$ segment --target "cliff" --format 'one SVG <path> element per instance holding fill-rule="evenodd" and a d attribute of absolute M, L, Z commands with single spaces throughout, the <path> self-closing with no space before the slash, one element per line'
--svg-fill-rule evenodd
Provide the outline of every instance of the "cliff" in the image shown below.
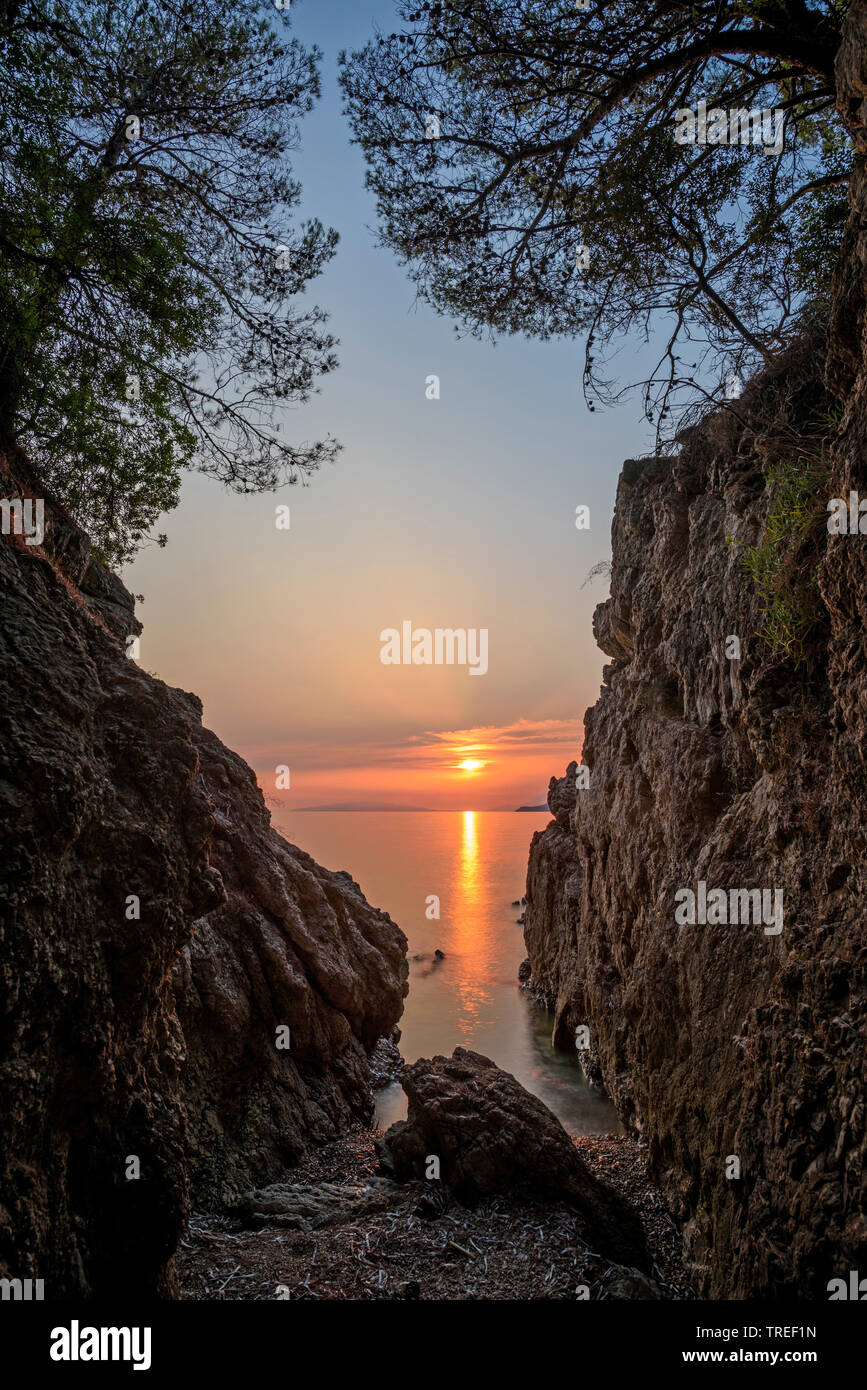
<path fill-rule="evenodd" d="M 731 409 L 715 414 L 685 440 L 676 457 L 627 462 L 618 485 L 610 597 L 595 613 L 593 633 L 609 658 L 600 699 L 586 715 L 583 755 L 591 785 L 576 788 L 574 767 L 551 787 L 552 822 L 531 844 L 525 933 L 533 988 L 555 1009 L 555 1043 L 575 1047 L 575 1028 L 588 1024 L 591 1044 L 582 1054 L 589 1078 L 605 1085 L 630 1131 L 646 1136 L 651 1165 L 683 1227 L 689 1270 L 706 1297 L 827 1297 L 827 1281 L 866 1266 L 865 1187 L 867 936 L 863 904 L 867 885 L 867 647 L 867 537 L 827 534 L 827 500 L 867 494 L 867 278 L 867 185 L 862 152 L 851 190 L 851 215 L 835 285 L 829 331 L 815 326 L 782 365 L 756 379 Z M 680 889 L 698 893 L 713 890 L 782 889 L 782 926 L 676 920 Z M 837 66 L 840 109 L 863 153 L 867 131 L 867 5 L 853 6 Z"/>
<path fill-rule="evenodd" d="M 123 1290 L 146 1297 L 175 1291 L 171 1261 L 191 1200 L 220 1201 L 246 1186 L 276 1177 L 310 1145 L 333 1136 L 347 1119 L 370 1116 L 368 1051 L 395 1027 L 406 991 L 405 937 L 388 916 L 371 908 L 348 875 L 327 872 L 276 834 L 250 769 L 202 726 L 200 702 L 146 674 L 125 653 L 125 640 L 140 631 L 129 593 L 92 555 L 88 539 L 48 497 L 44 543 L 30 546 L 21 534 L 0 536 L 0 808 L 3 830 L 0 902 L 2 1009 L 0 1016 L 0 1274 L 45 1279 L 46 1298 Z M 10 449 L 0 459 L 0 498 L 44 496 L 19 455 Z"/>

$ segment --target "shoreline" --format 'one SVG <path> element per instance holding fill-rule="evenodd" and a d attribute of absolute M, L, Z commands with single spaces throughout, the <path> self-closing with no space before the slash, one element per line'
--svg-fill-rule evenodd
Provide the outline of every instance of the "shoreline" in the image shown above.
<path fill-rule="evenodd" d="M 359 1126 L 309 1155 L 282 1182 L 264 1190 L 283 1211 L 275 1215 L 194 1213 L 174 1259 L 183 1301 L 210 1301 L 423 1299 L 432 1301 L 549 1299 L 575 1301 L 577 1287 L 586 1286 L 590 1300 L 648 1298 L 679 1300 L 697 1297 L 683 1267 L 681 1234 L 647 1171 L 643 1145 L 634 1139 L 612 1135 L 572 1137 L 586 1163 L 634 1206 L 642 1220 L 653 1261 L 653 1281 L 588 1250 L 576 1232 L 576 1215 L 563 1203 L 496 1196 L 468 1209 L 453 1200 L 431 1201 L 429 1184 L 414 1181 L 398 1187 L 377 1175 L 374 1142 L 383 1132 Z"/>

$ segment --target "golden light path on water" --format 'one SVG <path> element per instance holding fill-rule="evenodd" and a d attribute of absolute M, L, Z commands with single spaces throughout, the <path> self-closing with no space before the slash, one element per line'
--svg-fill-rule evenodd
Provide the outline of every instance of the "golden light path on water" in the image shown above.
<path fill-rule="evenodd" d="M 328 868 L 349 870 L 373 905 L 387 910 L 407 934 L 410 989 L 401 1023 L 401 1050 L 406 1060 L 450 1054 L 458 1044 L 488 1056 L 544 1100 L 574 1133 L 605 1133 L 618 1125 L 611 1104 L 586 1088 L 574 1053 L 555 1054 L 551 1045 L 552 1022 L 518 987 L 518 970 L 527 950 L 519 923 L 530 839 L 550 821 L 547 812 L 531 815 L 468 810 L 442 812 L 320 813 L 281 817 L 276 827 Z M 377 1094 L 377 1116 L 384 1126 L 406 1115 L 406 1098 L 398 1082 Z"/>
<path fill-rule="evenodd" d="M 453 932 L 454 945 L 464 967 L 456 986 L 460 1009 L 457 1026 L 464 1039 L 475 1036 L 483 1011 L 492 1003 L 492 945 L 487 902 L 489 894 L 483 859 L 480 853 L 480 818 L 475 811 L 465 810 L 462 814 L 461 848 L 452 892 L 454 905 Z"/>

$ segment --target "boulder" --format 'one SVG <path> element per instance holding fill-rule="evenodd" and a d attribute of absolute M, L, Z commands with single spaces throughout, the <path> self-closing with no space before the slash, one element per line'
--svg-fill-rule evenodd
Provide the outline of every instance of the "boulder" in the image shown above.
<path fill-rule="evenodd" d="M 441 1178 L 458 1200 L 470 1205 L 486 1195 L 503 1194 L 564 1201 L 581 1215 L 586 1242 L 613 1260 L 642 1269 L 649 1268 L 642 1226 L 636 1213 L 611 1189 L 592 1174 L 556 1116 L 512 1076 L 487 1058 L 459 1047 L 450 1058 L 421 1059 L 403 1069 L 400 1079 L 408 1098 L 408 1119 L 392 1126 L 377 1146 L 382 1170 L 400 1181 L 425 1178 L 429 1157 L 439 1158 Z"/>

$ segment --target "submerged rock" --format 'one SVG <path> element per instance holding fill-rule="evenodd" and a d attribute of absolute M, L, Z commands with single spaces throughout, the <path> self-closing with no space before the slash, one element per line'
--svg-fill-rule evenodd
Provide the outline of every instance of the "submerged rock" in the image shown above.
<path fill-rule="evenodd" d="M 441 1178 L 458 1199 L 471 1204 L 484 1195 L 499 1193 L 565 1201 L 582 1215 L 587 1241 L 616 1261 L 646 1268 L 647 1258 L 642 1227 L 636 1213 L 611 1189 L 592 1174 L 559 1121 L 545 1105 L 487 1057 L 458 1047 L 451 1058 L 439 1056 L 404 1067 L 400 1080 L 408 1099 L 408 1119 L 392 1126 L 377 1146 L 383 1172 L 401 1181 L 426 1178 L 429 1158 L 438 1158 Z"/>

